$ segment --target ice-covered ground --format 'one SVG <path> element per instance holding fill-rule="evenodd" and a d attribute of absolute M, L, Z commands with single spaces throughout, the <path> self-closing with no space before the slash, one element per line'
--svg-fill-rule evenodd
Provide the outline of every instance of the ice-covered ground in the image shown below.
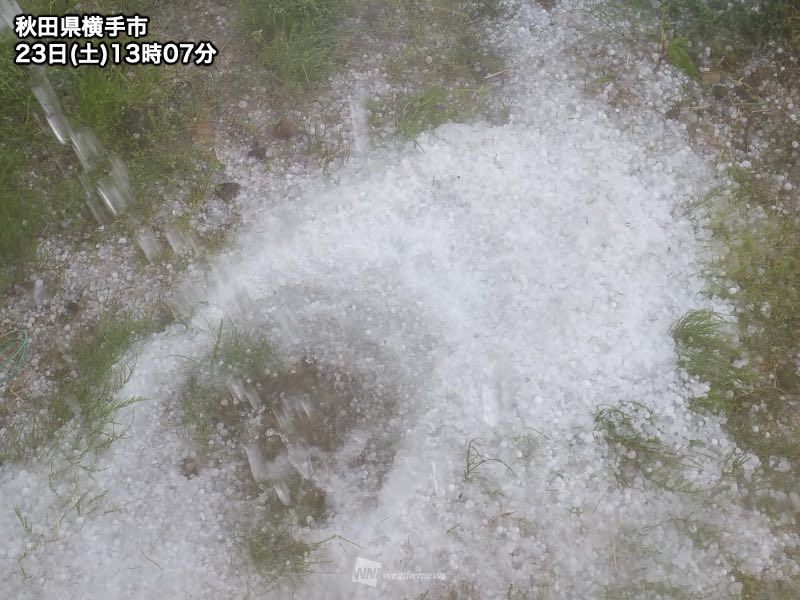
<path fill-rule="evenodd" d="M 515 71 L 506 89 L 511 121 L 506 125 L 449 125 L 422 137 L 418 149 L 376 151 L 353 159 L 334 182 L 298 181 L 292 194 L 276 197 L 261 174 L 231 162 L 252 205 L 252 216 L 233 249 L 218 256 L 208 277 L 188 276 L 182 297 L 196 312 L 189 326 L 178 325 L 146 342 L 124 393 L 149 399 L 135 407 L 131 429 L 101 457 L 96 472 L 49 464 L 0 467 L 0 578 L 5 598 L 256 598 L 266 587 L 237 553 L 234 528 L 251 506 L 234 491 L 234 465 L 207 468 L 188 480 L 176 464 L 193 450 L 180 422 L 177 393 L 188 369 L 186 356 L 202 356 L 212 342 L 208 324 L 227 316 L 245 324 L 262 323 L 284 356 L 310 354 L 392 395 L 387 417 L 365 426 L 397 451 L 379 485 L 358 469 L 309 473 L 325 491 L 334 513 L 328 522 L 303 533 L 311 541 L 340 536 L 323 548 L 318 572 L 297 583 L 297 598 L 469 598 L 736 597 L 733 569 L 751 573 L 782 570 L 785 539 L 772 533 L 767 517 L 744 506 L 735 485 L 723 480 L 724 457 L 734 450 L 717 423 L 689 413 L 669 331 L 670 324 L 698 302 L 698 245 L 691 227 L 673 211 L 678 201 L 709 186 L 712 172 L 672 126 L 646 112 L 615 121 L 583 94 L 568 57 L 569 22 L 551 23 L 543 10 L 532 5 L 496 36 L 510 52 Z M 665 444 L 689 456 L 683 476 L 701 490 L 687 495 L 652 484 L 623 488 L 614 476 L 617 459 L 593 421 L 597 407 L 633 401 L 652 410 Z M 352 581 L 356 558 L 380 561 L 383 572 L 444 572 L 445 581 L 421 582 L 378 579 L 377 588 Z M 465 452 L 474 439 L 487 461 L 465 478 Z"/>

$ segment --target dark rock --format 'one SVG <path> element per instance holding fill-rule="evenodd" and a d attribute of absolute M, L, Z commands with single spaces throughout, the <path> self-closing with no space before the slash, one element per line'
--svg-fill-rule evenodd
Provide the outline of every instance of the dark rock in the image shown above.
<path fill-rule="evenodd" d="M 754 78 L 758 81 L 762 82 L 773 78 L 774 74 L 774 71 L 771 65 L 763 64 L 756 70 L 754 74 Z"/>
<path fill-rule="evenodd" d="M 197 460 L 191 457 L 188 457 L 181 460 L 178 464 L 182 474 L 186 477 L 189 478 L 197 476 L 199 470 L 199 466 Z"/>
<path fill-rule="evenodd" d="M 250 149 L 248 153 L 248 157 L 254 158 L 258 160 L 264 160 L 266 157 L 266 149 L 264 145 L 256 141 L 254 141 L 251 145 Z"/>
<path fill-rule="evenodd" d="M 216 186 L 214 194 L 222 200 L 226 202 L 232 202 L 238 195 L 241 188 L 240 184 L 233 182 L 225 182 Z"/>
<path fill-rule="evenodd" d="M 287 140 L 303 132 L 299 126 L 287 117 L 282 117 L 273 128 L 272 131 L 273 136 L 279 139 Z"/>
<path fill-rule="evenodd" d="M 728 94 L 728 88 L 724 85 L 715 85 L 713 88 L 712 93 L 716 100 L 720 100 L 724 99 Z"/>
<path fill-rule="evenodd" d="M 744 101 L 748 101 L 752 99 L 752 95 L 746 86 L 740 85 L 733 88 L 733 92 L 737 98 Z"/>

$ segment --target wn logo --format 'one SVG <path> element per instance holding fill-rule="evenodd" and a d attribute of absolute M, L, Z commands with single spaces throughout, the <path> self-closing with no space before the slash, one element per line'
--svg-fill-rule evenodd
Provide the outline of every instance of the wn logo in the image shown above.
<path fill-rule="evenodd" d="M 383 565 L 379 562 L 357 557 L 355 563 L 352 580 L 354 582 L 373 587 L 377 587 L 379 572 Z"/>

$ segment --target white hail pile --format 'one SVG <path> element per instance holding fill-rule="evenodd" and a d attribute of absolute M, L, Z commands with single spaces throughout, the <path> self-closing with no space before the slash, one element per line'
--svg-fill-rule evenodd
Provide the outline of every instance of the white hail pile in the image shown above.
<path fill-rule="evenodd" d="M 273 198 L 262 175 L 243 164 L 230 166 L 252 203 L 252 219 L 234 248 L 216 259 L 208 288 L 186 283 L 197 314 L 189 328 L 178 326 L 147 341 L 123 395 L 143 395 L 149 399 L 136 407 L 130 431 L 99 459 L 100 472 L 66 469 L 49 482 L 53 465 L 0 466 L 0 531 L 0 582 L 8 598 L 238 598 L 267 589 L 235 547 L 233 526 L 250 505 L 234 491 L 234 465 L 206 469 L 188 480 L 175 464 L 192 450 L 177 413 L 177 393 L 188 369 L 185 356 L 201 357 L 213 341 L 207 325 L 225 317 L 266 323 L 271 340 L 283 354 L 313 353 L 321 361 L 397 391 L 395 414 L 367 426 L 398 451 L 378 489 L 358 471 L 309 473 L 325 491 L 333 512 L 330 521 L 302 533 L 310 541 L 341 536 L 322 549 L 320 571 L 299 581 L 295 597 L 312 598 L 423 597 L 541 598 L 657 597 L 734 597 L 738 589 L 731 573 L 779 573 L 786 539 L 774 534 L 766 517 L 743 506 L 738 488 L 722 476 L 724 458 L 735 450 L 716 421 L 698 418 L 686 407 L 690 393 L 677 370 L 669 325 L 699 301 L 697 244 L 691 226 L 673 212 L 677 202 L 709 184 L 710 172 L 675 130 L 653 115 L 641 114 L 623 124 L 609 119 L 599 106 L 584 98 L 565 51 L 572 39 L 568 23 L 550 23 L 542 10 L 530 6 L 506 29 L 493 33 L 512 55 L 508 125 L 448 125 L 422 137 L 418 149 L 376 152 L 352 161 L 333 183 L 298 181 L 296 195 Z M 594 422 L 596 408 L 633 401 L 654 411 L 655 423 L 639 425 L 688 459 L 680 476 L 701 491 L 692 494 L 670 491 L 641 478 L 636 488 L 622 486 L 615 476 L 619 460 Z M 381 562 L 383 572 L 444 572 L 444 581 L 402 581 L 378 578 L 377 589 L 352 581 L 356 557 Z M 468 441 L 476 440 L 483 457 L 495 459 L 464 473 Z M 714 544 L 695 543 L 700 526 L 717 532 Z M 108 489 L 98 511 L 90 500 Z M 86 494 L 76 510 L 74 489 Z M 281 586 L 275 596 L 290 597 Z"/>

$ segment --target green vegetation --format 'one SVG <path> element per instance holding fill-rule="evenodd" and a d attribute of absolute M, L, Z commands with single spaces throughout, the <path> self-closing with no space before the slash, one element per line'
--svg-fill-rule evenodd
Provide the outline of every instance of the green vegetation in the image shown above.
<path fill-rule="evenodd" d="M 706 46 L 712 49 L 712 56 L 720 56 L 726 65 L 748 58 L 753 50 L 771 41 L 797 42 L 800 12 L 796 0 L 744 0 L 732 3 L 722 0 L 668 0 L 660 4 L 662 29 L 674 31 L 672 40 L 690 40 L 694 42 L 691 49 L 684 44 L 686 57 L 692 56 L 696 61 Z"/>
<path fill-rule="evenodd" d="M 248 40 L 249 48 L 254 51 L 274 82 L 290 94 L 295 94 L 319 83 L 332 72 L 337 56 L 337 48 L 343 39 L 338 27 L 348 8 L 348 1 L 341 0 L 239 0 L 239 11 L 241 26 Z"/>
<path fill-rule="evenodd" d="M 315 125 L 314 130 L 311 135 L 311 140 L 306 151 L 307 155 L 316 157 L 324 173 L 327 174 L 344 165 L 349 158 L 350 154 L 350 142 L 340 133 L 329 134 L 331 123 L 324 122 L 320 125 Z"/>
<path fill-rule="evenodd" d="M 479 22 L 497 18 L 503 13 L 499 0 L 487 0 L 482 2 L 454 3 L 447 0 L 392 0 L 387 3 L 386 17 L 379 25 L 380 36 L 403 45 L 403 53 L 393 58 L 394 66 L 389 69 L 398 81 L 417 84 L 423 80 L 429 87 L 440 86 L 448 87 L 452 84 L 472 84 L 503 69 L 502 59 L 485 47 L 475 26 Z"/>
<path fill-rule="evenodd" d="M 513 470 L 502 460 L 495 458 L 487 457 L 484 453 L 477 438 L 473 438 L 468 441 L 464 459 L 465 463 L 463 477 L 465 484 L 479 477 L 478 471 L 482 466 L 488 463 L 496 463 L 504 466 L 509 473 L 515 475 Z"/>
<path fill-rule="evenodd" d="M 262 517 L 260 527 L 254 534 L 243 536 L 237 540 L 239 547 L 244 550 L 260 575 L 268 582 L 273 585 L 282 579 L 294 580 L 312 572 L 313 566 L 322 563 L 318 557 L 321 551 L 333 537 L 316 542 L 309 542 L 302 540 L 299 531 L 324 520 L 329 513 L 325 493 L 310 481 L 302 477 L 296 470 L 289 475 L 283 479 L 262 483 L 258 490 L 272 492 L 262 495 L 267 499 L 259 508 L 259 513 Z M 282 500 L 279 496 L 278 490 L 285 496 Z"/>
<path fill-rule="evenodd" d="M 729 301 L 733 308 L 733 323 L 709 311 L 694 311 L 674 325 L 673 331 L 681 365 L 688 373 L 709 385 L 708 394 L 696 400 L 696 408 L 726 415 L 730 429 L 740 444 L 765 459 L 773 455 L 786 456 L 796 462 L 800 448 L 800 425 L 792 403 L 800 397 L 798 361 L 800 354 L 800 241 L 797 217 L 793 213 L 776 209 L 783 201 L 783 195 L 752 172 L 732 169 L 732 188 L 715 192 L 703 204 L 701 211 L 710 217 L 709 226 L 713 235 L 711 248 L 716 256 L 707 267 L 708 295 Z"/>
<path fill-rule="evenodd" d="M 193 150 L 187 142 L 190 125 L 208 115 L 210 85 L 202 69 L 153 66 L 110 66 L 106 68 L 86 67 L 78 68 L 50 67 L 45 70 L 70 126 L 75 130 L 87 128 L 96 135 L 104 153 L 119 156 L 129 170 L 135 201 L 131 209 L 144 217 L 155 209 L 151 200 L 155 187 L 166 178 L 187 176 L 193 170 Z M 13 65 L 14 47 L 12 38 L 0 41 L 0 123 L 4 130 L 0 143 L 0 266 L 0 291 L 20 278 L 35 257 L 39 241 L 65 227 L 81 227 L 94 223 L 78 174 L 83 170 L 69 146 L 58 146 L 40 114 L 40 108 L 31 91 L 31 75 L 28 69 Z M 58 14 L 75 8 L 77 2 L 33 2 L 29 7 L 32 12 Z M 152 6 L 153 2 L 125 2 L 125 10 L 143 13 Z M 105 9 L 102 3 L 80 2 L 81 10 L 101 12 Z M 101 175 L 106 162 L 99 161 L 96 173 L 91 173 L 90 182 Z"/>
<path fill-rule="evenodd" d="M 683 71 L 691 78 L 697 80 L 701 77 L 700 73 L 694 62 L 688 53 L 689 43 L 685 37 L 670 38 L 665 31 L 662 30 L 661 48 L 662 54 L 672 65 Z"/>
<path fill-rule="evenodd" d="M 32 258 L 43 221 L 49 216 L 51 221 L 56 222 L 58 207 L 56 203 L 43 201 L 33 190 L 25 176 L 38 160 L 30 148 L 38 133 L 35 115 L 38 106 L 28 86 L 28 76 L 26 70 L 13 64 L 13 46 L 10 40 L 0 40 L 0 123 L 3 133 L 0 143 L 0 242 L 0 288 L 7 288 L 16 274 L 18 265 L 28 261 Z M 54 209 L 47 208 L 55 204 Z"/>
<path fill-rule="evenodd" d="M 661 582 L 643 582 L 636 584 L 607 586 L 604 595 L 605 600 L 634 600 L 642 598 L 668 598 L 672 600 L 701 600 L 705 597 L 693 591 L 687 591 L 673 584 Z"/>
<path fill-rule="evenodd" d="M 44 408 L 32 400 L 16 406 L 5 403 L 1 405 L 0 422 L 6 425 L 6 431 L 0 439 L 0 463 L 6 460 L 18 461 L 37 454 L 60 441 L 69 440 L 75 452 L 71 459 L 79 460 L 89 453 L 105 448 L 123 433 L 113 419 L 119 410 L 140 400 L 136 398 L 116 398 L 117 394 L 130 376 L 132 364 L 118 364 L 134 343 L 146 335 L 164 328 L 171 318 L 166 312 L 153 311 L 141 316 L 118 317 L 109 313 L 98 321 L 85 336 L 79 337 L 60 358 L 60 365 L 56 367 L 62 382 L 54 392 L 49 394 Z"/>
<path fill-rule="evenodd" d="M 642 55 L 656 53 L 655 69 L 668 62 L 697 82 L 684 86 L 668 117 L 684 121 L 692 138 L 705 147 L 721 148 L 718 160 L 726 165 L 727 183 L 690 206 L 688 212 L 711 236 L 704 273 L 707 284 L 705 292 L 718 308 L 690 311 L 672 326 L 679 366 L 695 381 L 704 384 L 690 404 L 695 411 L 723 416 L 728 431 L 741 449 L 722 458 L 723 478 L 735 479 L 749 495 L 747 501 L 773 515 L 785 510 L 759 497 L 764 490 L 774 490 L 778 495 L 796 488 L 800 449 L 800 225 L 797 201 L 798 86 L 797 56 L 800 51 L 800 5 L 794 0 L 666 0 L 656 3 L 638 0 L 596 4 L 592 10 L 600 25 L 597 38 L 620 37 Z M 667 465 L 683 459 L 666 451 L 657 432 L 647 425 L 649 417 L 626 409 L 598 412 L 596 418 L 608 441 L 619 448 L 620 465 L 630 473 L 649 473 L 647 464 Z M 634 104 L 641 100 L 621 61 L 599 52 L 588 66 L 587 90 L 597 92 L 611 84 L 609 99 L 615 106 Z M 759 574 L 736 573 L 745 600 L 798 597 L 798 579 L 772 580 Z M 742 476 L 748 452 L 757 455 L 762 465 L 753 475 Z M 793 535 L 793 525 L 784 530 Z"/>
<path fill-rule="evenodd" d="M 470 90 L 461 90 L 451 93 L 441 87 L 433 87 L 413 96 L 399 98 L 397 102 L 396 119 L 396 127 L 398 132 L 412 140 L 416 139 L 422 132 L 448 122 L 459 120 L 465 116 L 470 107 L 464 100 L 465 94 Z"/>
<path fill-rule="evenodd" d="M 741 600 L 794 600 L 800 596 L 800 583 L 781 580 L 773 581 L 766 581 L 738 571 L 735 575 L 737 580 L 742 584 Z"/>
<path fill-rule="evenodd" d="M 599 4 L 594 9 L 606 25 L 620 18 L 635 22 L 637 30 L 617 32 L 658 46 L 659 53 L 658 64 L 665 60 L 695 79 L 700 79 L 699 65 L 704 63 L 719 71 L 734 71 L 741 67 L 751 56 L 771 43 L 780 43 L 796 49 L 800 46 L 800 8 L 795 0 L 744 0 L 732 3 L 725 0 L 666 0 L 656 3 L 640 0 L 623 0 L 619 2 Z"/>
<path fill-rule="evenodd" d="M 691 311 L 672 326 L 680 367 L 707 388 L 691 401 L 694 410 L 724 416 L 727 429 L 741 448 L 757 455 L 763 466 L 758 475 L 780 490 L 795 487 L 800 456 L 800 245 L 796 191 L 797 140 L 800 136 L 796 108 L 798 104 L 796 56 L 800 49 L 800 6 L 793 0 L 746 0 L 732 4 L 721 0 L 666 0 L 657 4 L 636 0 L 598 4 L 594 9 L 604 34 L 620 35 L 643 52 L 658 51 L 655 68 L 667 61 L 703 85 L 686 85 L 669 118 L 688 116 L 687 125 L 694 139 L 720 148 L 729 181 L 689 207 L 689 214 L 711 234 L 705 271 L 707 297 L 726 302 L 726 309 Z M 590 67 L 596 74 L 595 91 L 612 82 L 616 91 L 635 98 L 636 90 L 626 90 L 614 80 L 627 80 L 620 61 Z M 793 468 L 787 473 L 770 472 L 774 457 L 786 457 Z M 613 80 L 605 76 L 613 70 Z"/>
<path fill-rule="evenodd" d="M 106 429 L 119 409 L 139 400 L 137 399 L 116 399 L 115 395 L 126 382 L 132 371 L 132 364 L 121 365 L 117 364 L 130 349 L 134 342 L 153 332 L 163 329 L 170 320 L 169 314 L 155 311 L 138 317 L 120 317 L 108 315 L 100 319 L 84 338 L 70 348 L 68 363 L 69 375 L 49 399 L 48 414 L 48 433 L 52 435 L 71 419 L 76 418 L 90 448 L 97 449 L 107 446 L 114 438 L 114 434 Z"/>
<path fill-rule="evenodd" d="M 236 448 L 246 445 L 248 462 L 253 460 L 252 452 L 270 467 L 268 477 L 254 471 L 242 480 L 243 489 L 259 499 L 256 533 L 240 536 L 237 541 L 264 579 L 274 585 L 278 580 L 306 575 L 317 562 L 314 556 L 329 540 L 313 543 L 302 541 L 297 534 L 298 529 L 325 520 L 328 508 L 325 493 L 310 480 L 302 476 L 286 459 L 288 440 L 284 431 L 286 420 L 275 416 L 283 414 L 287 420 L 293 418 L 279 402 L 279 391 L 296 372 L 282 367 L 269 343 L 259 336 L 243 333 L 233 325 L 225 325 L 221 322 L 214 333 L 214 345 L 206 358 L 193 366 L 181 395 L 185 423 L 194 435 L 204 460 L 224 460 L 230 450 L 217 443 L 220 430 L 225 430 L 224 436 L 237 441 Z M 320 443 L 320 436 L 315 437 L 300 425 L 293 432 Z"/>
<path fill-rule="evenodd" d="M 232 326 L 224 330 L 222 321 L 215 333 L 215 344 L 209 356 L 193 368 L 189 375 L 181 396 L 185 424 L 193 432 L 202 451 L 209 453 L 212 432 L 221 424 L 233 435 L 241 435 L 244 426 L 243 417 L 252 407 L 239 406 L 241 399 L 246 401 L 246 397 L 233 397 L 230 387 L 231 381 L 246 382 L 251 390 L 254 383 L 263 381 L 267 372 L 277 371 L 280 365 L 270 345 L 265 341 L 244 334 Z"/>
<path fill-rule="evenodd" d="M 493 1 L 457 4 L 441 0 L 415 0 L 411 2 L 393 0 L 386 5 L 382 16 L 374 26 L 381 38 L 386 40 L 389 50 L 385 63 L 386 73 L 397 83 L 412 91 L 389 97 L 371 99 L 366 102 L 370 125 L 380 138 L 390 133 L 414 140 L 424 131 L 448 122 L 464 121 L 488 110 L 489 80 L 504 72 L 504 64 L 499 56 L 487 49 L 481 38 L 477 24 L 488 19 L 497 18 L 501 13 L 500 2 Z"/>
<path fill-rule="evenodd" d="M 779 209 L 786 199 L 783 193 L 773 190 L 753 173 L 733 170 L 734 185 L 727 215 L 717 217 L 711 227 L 716 239 L 724 243 L 725 253 L 710 265 L 710 293 L 734 303 L 742 345 L 758 365 L 759 370 L 782 393 L 791 393 L 798 390 L 797 360 L 800 349 L 800 240 L 796 215 Z"/>
<path fill-rule="evenodd" d="M 103 0 L 23 0 L 19 3 L 21 8 L 27 10 L 33 14 L 56 14 L 75 13 L 80 9 L 87 13 L 102 13 L 103 9 L 107 9 L 109 5 Z M 115 8 L 123 14 L 143 13 L 153 8 L 157 0 L 118 0 L 115 4 Z"/>
<path fill-rule="evenodd" d="M 237 493 L 249 499 L 253 508 L 239 526 L 241 533 L 236 539 L 237 545 L 270 584 L 304 575 L 317 563 L 319 551 L 331 538 L 318 542 L 308 542 L 309 530 L 328 519 L 330 509 L 326 492 L 295 465 L 296 455 L 293 451 L 302 446 L 311 463 L 325 464 L 333 451 L 342 447 L 351 437 L 352 430 L 366 423 L 385 421 L 394 409 L 395 400 L 383 389 L 379 398 L 359 386 L 359 380 L 346 372 L 330 369 L 309 356 L 298 357 L 292 364 L 283 364 L 269 341 L 251 321 L 246 331 L 233 323 L 226 321 L 208 327 L 212 335 L 208 350 L 201 360 L 192 359 L 186 383 L 181 392 L 184 421 L 197 444 L 199 464 L 233 463 L 239 465 Z M 351 465 L 358 461 L 378 478 L 394 458 L 393 443 L 369 438 L 360 456 L 349 459 Z"/>
<path fill-rule="evenodd" d="M 757 374 L 747 367 L 735 340 L 730 324 L 724 318 L 709 309 L 690 311 L 673 325 L 672 331 L 676 344 L 680 366 L 692 376 L 711 386 L 706 395 L 693 399 L 693 407 L 718 413 L 723 412 L 730 401 L 735 397 L 750 393 L 757 381 Z"/>
<path fill-rule="evenodd" d="M 23 330 L 5 331 L 0 336 L 0 387 L 14 378 L 26 356 L 28 348 L 28 340 L 27 333 Z"/>
<path fill-rule="evenodd" d="M 668 446 L 664 440 L 665 436 L 657 426 L 655 416 L 649 408 L 637 402 L 625 402 L 618 406 L 605 406 L 598 408 L 595 414 L 595 422 L 618 460 L 617 479 L 625 487 L 636 487 L 647 481 L 665 490 L 684 493 L 695 493 L 701 490 L 687 476 L 691 471 L 698 472 L 700 468 L 691 457 Z"/>
<path fill-rule="evenodd" d="M 297 540 L 287 529 L 277 529 L 265 528 L 256 534 L 241 540 L 256 568 L 260 575 L 268 582 L 273 585 L 277 584 L 279 580 L 286 579 L 292 580 L 298 577 L 312 573 L 315 565 L 321 564 L 314 556 L 334 538 L 330 538 L 317 542 L 308 542 Z"/>
<path fill-rule="evenodd" d="M 442 87 L 432 87 L 412 95 L 399 95 L 387 102 L 379 102 L 375 100 L 368 100 L 365 104 L 369 117 L 369 123 L 372 128 L 380 130 L 387 126 L 389 118 L 393 119 L 392 133 L 413 141 L 417 139 L 421 133 L 449 122 L 463 122 L 476 114 L 481 101 L 488 93 L 488 88 L 482 87 L 475 89 L 449 89 Z"/>
<path fill-rule="evenodd" d="M 140 66 L 134 69 L 114 68 L 98 69 L 86 68 L 55 72 L 52 78 L 57 88 L 63 90 L 62 101 L 65 112 L 74 124 L 90 127 L 107 149 L 119 154 L 129 166 L 135 183 L 142 185 L 168 175 L 178 168 L 188 170 L 188 165 L 180 161 L 189 161 L 184 142 L 193 116 L 188 97 L 180 98 L 186 91 L 187 83 L 180 80 L 179 73 L 159 66 Z"/>

